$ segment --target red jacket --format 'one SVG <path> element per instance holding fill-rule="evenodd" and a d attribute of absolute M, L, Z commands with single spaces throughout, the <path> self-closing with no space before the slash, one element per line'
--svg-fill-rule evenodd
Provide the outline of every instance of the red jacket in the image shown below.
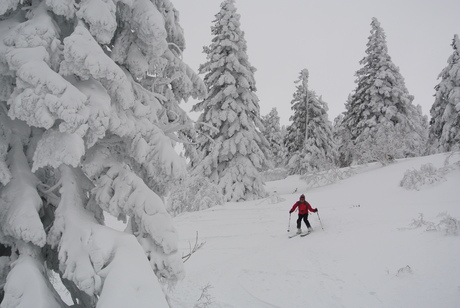
<path fill-rule="evenodd" d="M 291 210 L 290 209 L 290 213 L 294 212 L 297 207 L 299 208 L 299 214 L 308 214 L 308 211 L 312 212 L 316 212 L 316 209 L 313 209 L 310 204 L 306 201 L 297 201 L 293 206 Z"/>

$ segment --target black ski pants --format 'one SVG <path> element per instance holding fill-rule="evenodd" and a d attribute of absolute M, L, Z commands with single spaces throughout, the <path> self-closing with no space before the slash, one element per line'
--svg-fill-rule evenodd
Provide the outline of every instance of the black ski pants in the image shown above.
<path fill-rule="evenodd" d="M 307 228 L 311 228 L 311 226 L 308 220 L 308 213 L 306 214 L 298 214 L 297 225 L 297 229 L 300 229 L 301 227 L 301 221 L 303 220 L 305 223 L 307 227 Z"/>

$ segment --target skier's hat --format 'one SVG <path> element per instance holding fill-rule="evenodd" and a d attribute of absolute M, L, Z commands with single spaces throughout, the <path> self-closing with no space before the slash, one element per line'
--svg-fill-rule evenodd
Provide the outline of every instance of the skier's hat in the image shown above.
<path fill-rule="evenodd" d="M 301 200 L 302 198 L 305 199 L 305 195 L 303 193 L 300 197 Z"/>

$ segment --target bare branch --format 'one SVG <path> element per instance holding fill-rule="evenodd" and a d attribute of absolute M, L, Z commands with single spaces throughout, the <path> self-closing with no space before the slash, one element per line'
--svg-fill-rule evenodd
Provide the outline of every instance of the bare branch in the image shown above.
<path fill-rule="evenodd" d="M 193 249 L 192 248 L 189 242 L 190 249 L 189 247 L 190 251 L 187 255 L 182 256 L 183 261 L 184 263 L 189 260 L 192 255 L 193 254 L 199 249 L 203 247 L 206 242 L 202 242 L 198 244 L 198 230 L 196 233 L 196 238 L 195 243 Z"/>

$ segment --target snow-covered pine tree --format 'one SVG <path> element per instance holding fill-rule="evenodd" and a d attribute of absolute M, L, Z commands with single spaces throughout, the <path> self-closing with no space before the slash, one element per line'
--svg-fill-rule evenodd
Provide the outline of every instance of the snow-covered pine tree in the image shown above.
<path fill-rule="evenodd" d="M 379 161 L 386 164 L 390 159 L 419 155 L 423 152 L 426 140 L 426 133 L 423 121 L 427 120 L 421 115 L 421 109 L 415 107 L 412 103 L 414 97 L 407 92 L 404 79 L 397 68 L 393 63 L 387 49 L 386 36 L 377 19 L 373 18 L 371 24 L 371 34 L 367 43 L 366 56 L 359 62 L 363 67 L 356 72 L 356 80 L 357 86 L 347 103 L 343 123 L 348 131 L 354 146 L 353 160 L 361 162 Z"/>
<path fill-rule="evenodd" d="M 225 201 L 236 201 L 257 199 L 266 195 L 261 176 L 258 172 L 267 165 L 268 143 L 262 133 L 263 127 L 261 120 L 254 76 L 255 68 L 250 65 L 247 53 L 247 44 L 240 26 L 240 16 L 237 11 L 233 0 L 227 0 L 222 3 L 211 28 L 213 37 L 212 43 L 203 49 L 207 56 L 207 62 L 200 66 L 200 73 L 205 74 L 204 81 L 209 91 L 206 99 L 196 104 L 192 110 L 201 113 L 198 120 L 200 136 L 198 142 L 198 151 L 200 155 L 199 165 L 195 164 L 195 171 L 209 177 L 222 191 Z"/>
<path fill-rule="evenodd" d="M 266 116 L 262 116 L 262 122 L 264 126 L 263 134 L 269 143 L 270 154 L 270 158 L 273 163 L 274 167 L 283 167 L 286 161 L 285 154 L 286 156 L 286 151 L 284 146 L 283 137 L 280 124 L 280 117 L 278 116 L 278 112 L 276 108 L 272 108 L 272 110 Z"/>
<path fill-rule="evenodd" d="M 1 307 L 63 307 L 67 306 L 53 288 L 48 270 L 56 271 L 69 292 L 76 307 L 137 307 L 168 306 L 159 280 L 173 284 L 185 275 L 177 244 L 178 238 L 170 216 L 166 212 L 161 196 L 171 182 L 185 176 L 185 162 L 176 155 L 172 142 L 179 119 L 183 125 L 187 120 L 176 101 L 191 95 L 204 95 L 206 90 L 201 80 L 181 59 L 179 54 L 183 48 L 183 32 L 178 23 L 178 13 L 169 0 L 118 1 L 114 0 L 13 0 L 0 2 L 0 243 L 11 248 Z M 127 222 L 127 229 L 122 233 L 104 225 L 104 211 Z M 0 271 L 6 270 L 3 256 Z"/>
<path fill-rule="evenodd" d="M 308 80 L 309 74 L 307 69 L 303 69 L 299 75 L 299 79 L 294 82 L 297 83 L 296 91 L 291 102 L 291 108 L 295 113 L 289 118 L 292 123 L 287 129 L 284 143 L 288 152 L 288 166 L 290 174 L 303 174 L 310 171 L 318 171 L 327 169 L 335 165 L 337 154 L 337 147 L 334 139 L 332 125 L 328 118 L 327 112 L 328 108 L 326 103 L 312 91 L 308 90 Z"/>
<path fill-rule="evenodd" d="M 442 71 L 438 77 L 442 79 L 435 89 L 436 90 L 435 101 L 430 109 L 431 118 L 429 130 L 429 151 L 432 153 L 441 153 L 459 149 L 460 145 L 460 40 L 457 33 L 452 40 L 453 53 L 448 59 L 448 65 Z"/>
<path fill-rule="evenodd" d="M 296 90 L 291 101 L 291 109 L 294 112 L 289 119 L 292 123 L 287 128 L 287 132 L 285 136 L 284 142 L 287 152 L 287 157 L 288 161 L 294 157 L 298 157 L 305 145 L 306 133 L 307 112 L 306 111 L 307 100 L 310 100 L 308 89 L 308 79 L 309 75 L 308 70 L 305 69 L 300 72 L 299 79 L 294 82 L 297 83 Z"/>

